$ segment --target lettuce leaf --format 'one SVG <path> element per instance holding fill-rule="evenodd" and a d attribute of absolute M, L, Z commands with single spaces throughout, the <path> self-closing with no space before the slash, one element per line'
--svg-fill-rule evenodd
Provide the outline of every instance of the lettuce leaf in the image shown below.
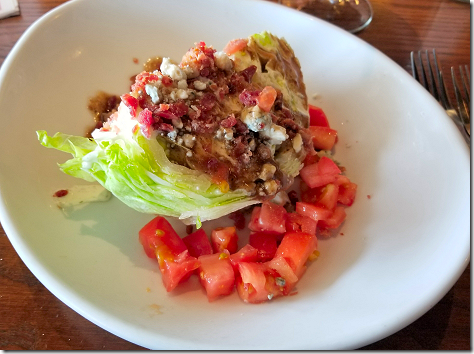
<path fill-rule="evenodd" d="M 246 191 L 236 191 L 222 192 L 217 185 L 213 183 L 208 175 L 173 163 L 168 159 L 163 148 L 156 139 L 147 139 L 140 134 L 130 139 L 115 139 L 98 143 L 91 139 L 59 133 L 49 136 L 45 130 L 37 131 L 38 139 L 43 146 L 69 153 L 74 157 L 59 165 L 60 169 L 66 174 L 89 181 L 96 181 L 127 205 L 140 212 L 181 218 L 186 224 L 194 224 L 198 220 L 202 221 L 215 219 L 247 206 L 260 202 L 249 197 Z"/>

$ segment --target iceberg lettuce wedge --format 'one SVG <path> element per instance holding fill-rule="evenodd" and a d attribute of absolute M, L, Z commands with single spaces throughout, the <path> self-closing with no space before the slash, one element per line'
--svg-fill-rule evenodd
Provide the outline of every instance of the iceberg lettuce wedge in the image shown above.
<path fill-rule="evenodd" d="M 97 143 L 93 140 L 87 138 L 60 133 L 50 136 L 44 131 L 37 131 L 39 142 L 45 147 L 52 148 L 72 154 L 73 158 L 59 165 L 60 169 L 66 174 L 89 181 L 97 181 L 119 199 L 130 207 L 140 212 L 176 217 L 189 224 L 221 217 L 242 208 L 259 202 L 251 198 L 243 191 L 230 191 L 226 193 L 222 192 L 217 185 L 212 183 L 209 177 L 205 174 L 170 162 L 163 148 L 156 139 L 147 139 L 141 136 L 127 140 L 119 139 Z"/>

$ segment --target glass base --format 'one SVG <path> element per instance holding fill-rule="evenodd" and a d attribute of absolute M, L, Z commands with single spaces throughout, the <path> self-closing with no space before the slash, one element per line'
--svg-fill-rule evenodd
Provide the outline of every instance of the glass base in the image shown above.
<path fill-rule="evenodd" d="M 315 16 L 353 33 L 359 32 L 370 24 L 373 16 L 372 6 L 368 0 L 280 0 L 279 2 L 284 5 Z"/>

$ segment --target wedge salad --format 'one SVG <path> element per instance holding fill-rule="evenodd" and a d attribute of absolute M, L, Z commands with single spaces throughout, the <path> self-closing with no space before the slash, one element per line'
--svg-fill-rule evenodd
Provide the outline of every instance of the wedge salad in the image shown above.
<path fill-rule="evenodd" d="M 280 296 L 293 294 L 295 285 L 304 273 L 307 261 L 317 258 L 317 237 L 332 236 L 346 218 L 345 208 L 354 202 L 357 186 L 344 175 L 344 169 L 333 160 L 330 153 L 337 140 L 337 131 L 331 128 L 324 112 L 319 108 L 308 105 L 306 90 L 299 62 L 289 44 L 282 38 L 263 32 L 244 39 L 231 40 L 220 52 L 200 41 L 186 52 L 179 63 L 163 57 L 155 70 L 143 71 L 136 76 L 129 92 L 120 96 L 120 103 L 92 133 L 90 138 L 59 133 L 51 136 L 44 131 L 37 131 L 40 144 L 69 153 L 74 157 L 59 166 L 64 173 L 92 182 L 96 181 L 127 205 L 140 212 L 157 215 L 139 231 L 139 239 L 148 257 L 157 259 L 166 290 L 171 291 L 193 274 L 198 275 L 210 301 L 236 291 L 245 302 L 258 303 Z M 235 226 L 218 228 L 208 235 L 199 227 L 203 221 L 217 219 L 227 215 L 235 220 Z M 188 225 L 196 225 L 188 235 L 178 235 L 166 217 L 178 218 Z M 239 249 L 238 232 L 246 226 L 251 230 L 248 244 Z M 294 190 L 295 179 L 300 183 L 299 193 Z"/>

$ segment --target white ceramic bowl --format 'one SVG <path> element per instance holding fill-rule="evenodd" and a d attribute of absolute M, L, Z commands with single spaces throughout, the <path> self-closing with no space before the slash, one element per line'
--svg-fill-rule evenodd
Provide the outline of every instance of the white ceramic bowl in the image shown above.
<path fill-rule="evenodd" d="M 400 67 L 376 50 L 355 37 L 312 17 L 263 1 L 239 0 L 175 0 L 171 1 L 79 0 L 67 3 L 46 14 L 26 31 L 5 61 L 0 71 L 0 219 L 16 251 L 35 275 L 54 295 L 83 316 L 112 333 L 142 346 L 157 349 L 347 349 L 360 347 L 389 335 L 409 324 L 437 303 L 456 281 L 468 263 L 470 255 L 470 170 L 469 151 L 457 129 L 434 99 Z M 152 217 L 135 212 L 116 200 L 89 205 L 67 216 L 53 206 L 51 195 L 55 190 L 78 184 L 77 180 L 61 173 L 56 164 L 68 158 L 63 153 L 45 149 L 37 141 L 35 131 L 41 129 L 82 135 L 93 120 L 86 107 L 88 99 L 98 90 L 119 94 L 128 91 L 129 77 L 142 69 L 132 59 L 142 62 L 153 55 L 168 56 L 177 60 L 197 41 L 204 41 L 219 50 L 231 39 L 247 36 L 264 30 L 285 37 L 292 46 L 301 63 L 311 103 L 322 107 L 340 136 L 335 156 L 347 169 L 349 177 L 359 185 L 357 200 L 347 211 L 347 220 L 342 228 L 343 236 L 320 241 L 321 257 L 312 264 L 298 286 L 298 295 L 258 305 L 245 305 L 235 294 L 209 304 L 195 279 L 172 294 L 165 293 L 156 263 L 145 257 L 136 233 Z"/>

